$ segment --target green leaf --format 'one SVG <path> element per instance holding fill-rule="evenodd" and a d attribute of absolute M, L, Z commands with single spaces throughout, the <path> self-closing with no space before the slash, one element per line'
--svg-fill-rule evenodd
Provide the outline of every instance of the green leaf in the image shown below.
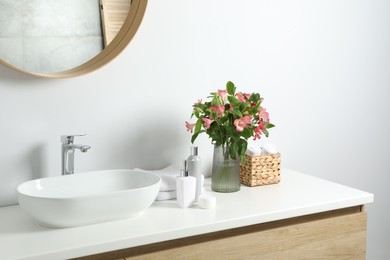
<path fill-rule="evenodd" d="M 199 103 L 198 105 L 197 103 L 195 107 L 203 111 L 208 107 L 207 105 Z"/>
<path fill-rule="evenodd" d="M 198 119 L 200 116 L 200 114 L 198 110 L 194 110 L 194 111 L 191 116 L 192 119 L 193 115 L 195 115 Z"/>
<path fill-rule="evenodd" d="M 254 102 L 256 102 L 260 100 L 260 94 L 258 93 L 252 93 L 250 96 L 249 101 Z"/>
<path fill-rule="evenodd" d="M 261 102 L 257 102 L 255 107 L 254 107 L 252 111 L 255 113 L 257 113 L 259 110 Z"/>
<path fill-rule="evenodd" d="M 215 95 L 217 96 L 214 96 L 211 102 L 212 107 L 213 106 L 217 106 L 221 105 L 221 102 L 219 96 Z"/>
<path fill-rule="evenodd" d="M 214 120 L 216 120 L 217 114 L 218 113 L 213 110 L 211 110 L 211 118 Z"/>
<path fill-rule="evenodd" d="M 242 136 L 246 139 L 250 138 L 253 134 L 253 130 L 249 129 L 251 128 L 245 127 L 243 131 L 241 133 Z"/>
<path fill-rule="evenodd" d="M 234 95 L 236 90 L 236 88 L 233 82 L 229 81 L 228 81 L 226 85 L 226 89 L 228 94 L 231 95 L 235 96 Z"/>
<path fill-rule="evenodd" d="M 233 141 L 230 146 L 229 149 L 230 147 L 229 153 L 230 151 L 230 156 L 232 159 L 236 159 L 236 157 L 238 153 L 238 145 L 236 141 Z"/>
<path fill-rule="evenodd" d="M 234 110 L 229 110 L 229 113 L 233 115 L 235 115 L 239 117 L 242 117 L 243 116 L 241 112 L 241 111 L 236 108 L 232 109 Z"/>
<path fill-rule="evenodd" d="M 251 105 L 250 104 L 246 102 L 242 102 L 244 103 L 239 104 L 239 108 L 241 112 L 242 111 L 246 110 L 247 107 Z"/>
<path fill-rule="evenodd" d="M 269 133 L 265 128 L 264 133 L 267 138 L 269 135 Z"/>
<path fill-rule="evenodd" d="M 197 134 L 199 134 L 200 133 L 203 122 L 201 118 L 199 118 L 196 123 L 195 126 L 194 131 L 194 135 Z"/>
<path fill-rule="evenodd" d="M 239 137 L 239 133 L 236 130 L 234 126 L 230 125 L 226 126 L 227 137 L 228 136 L 233 138 L 237 138 Z"/>
<path fill-rule="evenodd" d="M 247 148 L 248 142 L 245 140 L 244 140 L 242 148 L 243 150 L 242 151 L 244 155 L 245 155 Z"/>
<path fill-rule="evenodd" d="M 197 134 L 193 134 L 191 139 L 191 143 L 195 143 L 194 142 L 199 134 L 200 133 L 195 133 Z"/>
<path fill-rule="evenodd" d="M 219 128 L 217 122 L 214 121 L 210 126 L 210 127 L 207 131 L 207 133 L 214 142 L 218 145 L 223 141 L 221 137 L 220 129 Z"/>
<path fill-rule="evenodd" d="M 248 143 L 247 142 L 246 140 L 240 139 L 240 145 L 239 149 L 240 161 L 245 162 L 246 158 L 245 156 L 247 148 Z"/>
<path fill-rule="evenodd" d="M 219 121 L 221 125 L 222 125 L 229 120 L 228 117 L 222 117 L 218 119 L 220 120 Z"/>
<path fill-rule="evenodd" d="M 240 162 L 245 163 L 246 162 L 246 158 L 245 153 L 244 154 L 240 154 Z"/>
<path fill-rule="evenodd" d="M 240 102 L 236 97 L 232 96 L 228 96 L 228 99 L 230 103 L 234 106 L 238 106 L 240 103 Z"/>
<path fill-rule="evenodd" d="M 276 126 L 270 123 L 267 123 L 266 126 L 267 129 L 275 127 Z"/>

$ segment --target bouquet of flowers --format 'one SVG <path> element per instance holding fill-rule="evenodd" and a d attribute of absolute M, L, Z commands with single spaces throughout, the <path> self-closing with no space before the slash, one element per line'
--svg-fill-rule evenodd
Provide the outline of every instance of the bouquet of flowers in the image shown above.
<path fill-rule="evenodd" d="M 204 102 L 200 99 L 193 106 L 191 118 L 195 116 L 197 119 L 195 123 L 186 122 L 187 131 L 193 133 L 191 140 L 192 144 L 200 133 L 206 133 L 212 140 L 212 144 L 219 146 L 227 146 L 231 159 L 236 159 L 237 155 L 240 157 L 241 161 L 245 161 L 245 154 L 248 144 L 247 140 L 252 137 L 254 140 L 259 139 L 264 134 L 267 138 L 269 134 L 268 129 L 275 126 L 270 123 L 269 114 L 264 107 L 261 106 L 263 99 L 259 93 L 248 93 L 236 92 L 236 87 L 230 80 L 226 85 L 226 89 L 210 93 L 210 101 Z"/>

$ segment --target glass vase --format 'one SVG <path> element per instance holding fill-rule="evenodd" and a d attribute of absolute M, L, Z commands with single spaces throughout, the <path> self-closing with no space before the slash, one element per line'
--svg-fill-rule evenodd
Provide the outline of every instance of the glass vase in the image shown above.
<path fill-rule="evenodd" d="M 211 187 L 213 191 L 226 193 L 231 192 L 235 192 L 240 190 L 240 165 L 239 158 L 238 154 L 235 160 L 230 157 L 228 146 L 219 146 L 215 145 L 214 148 L 213 160 L 212 171 L 212 183 Z"/>

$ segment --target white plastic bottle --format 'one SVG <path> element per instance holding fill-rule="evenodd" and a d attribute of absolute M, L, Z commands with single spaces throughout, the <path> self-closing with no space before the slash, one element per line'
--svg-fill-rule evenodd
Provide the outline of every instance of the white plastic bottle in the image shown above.
<path fill-rule="evenodd" d="M 189 176 L 189 172 L 187 166 L 187 161 L 184 161 L 184 169 L 181 170 L 180 175 L 176 180 L 177 188 L 177 202 L 180 208 L 187 208 L 193 206 L 195 199 L 196 182 L 196 178 L 192 176 Z"/>
<path fill-rule="evenodd" d="M 202 189 L 202 184 L 201 163 L 201 159 L 199 155 L 198 154 L 198 147 L 196 146 L 191 146 L 190 151 L 190 156 L 187 158 L 189 175 L 195 177 L 196 179 L 195 201 L 195 203 L 198 203 L 198 199 Z"/>

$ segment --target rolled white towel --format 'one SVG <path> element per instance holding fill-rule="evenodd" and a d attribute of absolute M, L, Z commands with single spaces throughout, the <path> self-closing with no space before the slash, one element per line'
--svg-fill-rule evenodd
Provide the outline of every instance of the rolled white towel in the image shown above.
<path fill-rule="evenodd" d="M 251 145 L 247 147 L 246 154 L 250 156 L 257 156 L 261 155 L 262 152 L 262 148 L 258 146 L 255 146 Z"/>
<path fill-rule="evenodd" d="M 263 155 L 268 154 L 273 154 L 277 153 L 276 147 L 272 144 L 268 143 L 265 143 L 262 150 L 261 154 Z"/>

